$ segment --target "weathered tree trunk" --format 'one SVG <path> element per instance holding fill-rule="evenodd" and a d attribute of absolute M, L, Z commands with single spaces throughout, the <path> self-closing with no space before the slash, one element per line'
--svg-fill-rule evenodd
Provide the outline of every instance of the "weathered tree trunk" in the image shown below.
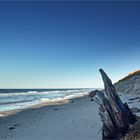
<path fill-rule="evenodd" d="M 106 74 L 102 69 L 99 69 L 100 73 L 101 73 L 104 84 L 105 89 L 105 93 L 104 93 L 101 91 L 95 91 L 96 96 L 95 97 L 96 102 L 100 105 L 99 110 L 99 114 L 101 118 L 102 123 L 103 121 L 103 125 L 102 132 L 103 138 L 116 138 L 117 136 L 125 134 L 130 124 L 131 124 L 135 121 L 135 117 L 134 116 L 131 112 L 127 104 L 123 104 L 123 103 L 120 98 L 114 86 L 111 81 Z"/>

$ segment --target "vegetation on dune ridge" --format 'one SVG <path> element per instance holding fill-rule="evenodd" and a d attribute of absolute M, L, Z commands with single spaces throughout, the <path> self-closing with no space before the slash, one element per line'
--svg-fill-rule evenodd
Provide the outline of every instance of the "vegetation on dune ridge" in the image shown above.
<path fill-rule="evenodd" d="M 129 80 L 127 79 L 131 78 L 136 75 L 140 75 L 140 70 L 138 70 L 134 72 L 131 72 L 126 76 L 115 83 L 113 84 L 116 85 L 120 82 L 125 80 Z"/>
<path fill-rule="evenodd" d="M 130 94 L 140 94 L 140 70 L 137 70 L 137 71 L 129 73 L 130 74 L 120 80 L 114 84 L 117 91 L 117 92 L 121 93 Z"/>

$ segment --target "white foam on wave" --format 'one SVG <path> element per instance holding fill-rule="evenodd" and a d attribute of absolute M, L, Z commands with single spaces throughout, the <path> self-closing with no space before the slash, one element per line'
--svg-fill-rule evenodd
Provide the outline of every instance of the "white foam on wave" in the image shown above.
<path fill-rule="evenodd" d="M 36 101 L 31 101 L 27 102 L 15 103 L 10 105 L 6 104 L 8 105 L 1 105 L 0 108 L 0 112 L 3 111 L 1 112 L 7 111 L 11 111 L 20 109 L 24 109 L 30 107 L 34 105 L 40 104 L 40 101 L 38 100 L 34 100 Z"/>
<path fill-rule="evenodd" d="M 36 94 L 36 93 L 40 93 L 36 91 L 28 91 L 27 93 L 29 93 L 29 94 Z M 25 92 L 26 93 L 26 92 Z"/>
<path fill-rule="evenodd" d="M 84 89 L 76 90 L 64 90 L 44 91 L 40 92 L 36 91 L 31 91 L 20 93 L 4 93 L 0 94 L 0 97 L 2 97 L 4 98 L 1 98 L 1 102 L 3 101 L 4 104 L 1 104 L 0 107 L 0 111 L 6 111 L 13 110 L 22 109 L 36 105 L 41 104 L 39 103 L 55 102 L 60 101 L 67 100 L 88 95 L 88 91 L 90 90 Z M 10 104 L 6 104 L 9 100 Z M 27 100 L 32 99 L 29 101 Z"/>
<path fill-rule="evenodd" d="M 41 98 L 40 102 L 41 100 L 41 103 L 45 103 L 49 102 L 47 103 L 52 102 L 63 101 L 65 99 L 63 98 L 62 98 L 58 97 L 60 98 L 51 99 L 45 98 Z"/>
<path fill-rule="evenodd" d="M 52 101 L 48 98 L 41 98 L 40 101 L 43 102 Z"/>
<path fill-rule="evenodd" d="M 88 92 L 83 92 L 81 93 L 68 95 L 62 97 L 52 98 L 53 99 L 45 98 L 41 98 L 41 101 L 46 102 L 48 101 L 49 102 L 61 101 L 75 98 L 80 97 L 82 97 L 88 95 Z"/>

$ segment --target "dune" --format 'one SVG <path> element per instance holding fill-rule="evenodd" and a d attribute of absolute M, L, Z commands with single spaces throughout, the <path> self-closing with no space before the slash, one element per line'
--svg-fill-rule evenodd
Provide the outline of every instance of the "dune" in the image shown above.
<path fill-rule="evenodd" d="M 139 87 L 140 83 L 140 70 L 137 70 L 137 71 L 129 73 L 130 74 L 120 80 L 114 84 L 116 89 L 119 93 L 131 94 L 133 95 L 135 94 L 140 95 L 140 85 Z"/>

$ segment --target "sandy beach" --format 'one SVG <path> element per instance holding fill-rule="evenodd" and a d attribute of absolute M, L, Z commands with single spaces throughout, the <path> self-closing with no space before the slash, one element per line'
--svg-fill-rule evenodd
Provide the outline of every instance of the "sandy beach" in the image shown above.
<path fill-rule="evenodd" d="M 83 139 L 90 140 L 101 140 L 101 134 L 100 130 L 102 126 L 98 113 L 98 108 L 95 102 L 91 102 L 89 98 L 90 97 L 84 97 L 80 98 L 74 99 L 70 103 L 66 103 L 62 105 L 53 105 L 41 107 L 34 108 L 25 110 L 9 116 L 0 118 L 0 140 L 35 140 L 33 139 L 42 140 L 64 140 L 68 139 L 79 140 Z"/>
<path fill-rule="evenodd" d="M 76 0 L 39 0 L 1 0 L 0 3 L 0 86 L 0 140 L 108 140 L 140 140 L 140 49 L 140 1 L 124 0 L 123 2 L 120 0 Z"/>

